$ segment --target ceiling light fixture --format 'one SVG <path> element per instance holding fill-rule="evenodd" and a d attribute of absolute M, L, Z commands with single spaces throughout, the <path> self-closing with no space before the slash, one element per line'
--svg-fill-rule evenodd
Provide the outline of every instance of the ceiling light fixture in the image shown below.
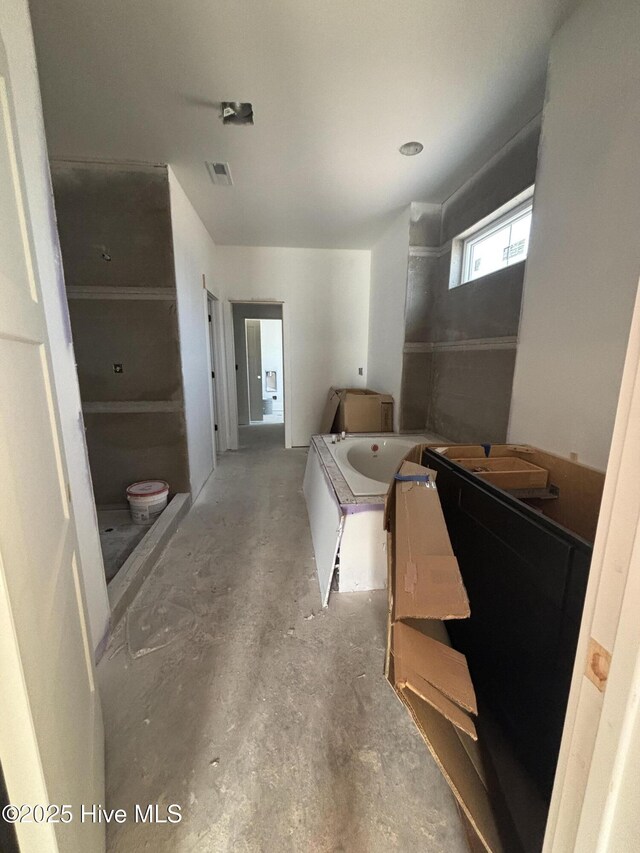
<path fill-rule="evenodd" d="M 414 156 L 422 152 L 424 146 L 419 142 L 415 141 L 411 141 L 401 145 L 399 149 L 400 153 L 406 156 Z"/>
<path fill-rule="evenodd" d="M 221 102 L 221 116 L 223 124 L 246 125 L 254 125 L 254 118 L 252 104 L 247 102 Z"/>

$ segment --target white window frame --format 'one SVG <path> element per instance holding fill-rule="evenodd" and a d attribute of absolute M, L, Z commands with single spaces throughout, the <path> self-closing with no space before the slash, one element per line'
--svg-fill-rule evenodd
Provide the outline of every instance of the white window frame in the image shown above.
<path fill-rule="evenodd" d="M 470 267 L 473 247 L 479 242 L 507 225 L 515 222 L 533 210 L 534 185 L 533 184 L 515 197 L 459 235 L 452 242 L 452 255 L 449 286 L 450 289 L 466 284 L 481 281 L 484 277 L 500 271 L 496 270 L 474 278 L 470 278 L 471 272 Z M 514 263 L 523 263 L 526 259 L 526 254 L 525 256 Z"/>
<path fill-rule="evenodd" d="M 502 230 L 505 226 L 514 224 L 532 212 L 533 204 L 532 199 L 527 201 L 508 213 L 500 217 L 490 224 L 481 229 L 465 240 L 463 246 L 463 270 L 461 284 L 484 277 L 480 275 L 473 279 L 471 265 L 474 247 L 497 231 Z M 526 260 L 526 255 L 518 260 L 518 262 Z M 493 270 L 490 272 L 495 272 L 498 270 Z"/>

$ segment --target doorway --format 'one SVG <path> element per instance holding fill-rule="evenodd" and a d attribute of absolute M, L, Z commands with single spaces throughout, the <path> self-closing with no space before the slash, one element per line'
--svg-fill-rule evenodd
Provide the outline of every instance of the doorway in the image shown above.
<path fill-rule="evenodd" d="M 277 319 L 257 319 L 247 318 L 245 322 L 247 381 L 249 400 L 249 417 L 251 425 L 269 423 L 284 423 L 283 362 L 282 321 Z"/>
<path fill-rule="evenodd" d="M 238 427 L 262 427 L 269 424 L 284 425 L 285 419 L 284 349 L 283 340 L 283 304 L 259 303 L 232 303 Z"/>

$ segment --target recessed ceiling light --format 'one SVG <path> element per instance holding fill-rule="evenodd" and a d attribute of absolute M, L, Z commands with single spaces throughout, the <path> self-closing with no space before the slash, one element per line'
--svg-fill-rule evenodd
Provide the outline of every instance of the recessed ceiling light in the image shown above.
<path fill-rule="evenodd" d="M 415 141 L 411 141 L 401 145 L 399 149 L 400 153 L 406 156 L 414 156 L 422 152 L 424 146 L 419 142 Z"/>

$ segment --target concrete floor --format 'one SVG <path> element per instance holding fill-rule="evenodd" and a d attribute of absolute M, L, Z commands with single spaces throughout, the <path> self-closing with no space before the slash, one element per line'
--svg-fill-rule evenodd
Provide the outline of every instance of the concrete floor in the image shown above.
<path fill-rule="evenodd" d="M 150 528 L 134 524 L 129 509 L 120 509 L 118 510 L 98 510 L 97 514 L 102 554 L 107 582 L 112 580 L 126 560 Z"/>
<path fill-rule="evenodd" d="M 302 485 L 306 450 L 283 450 L 283 426 L 266 425 L 241 429 L 242 449 L 224 457 L 145 585 L 98 667 L 106 730 L 108 806 L 132 809 L 134 803 L 181 804 L 184 818 L 180 824 L 110 824 L 107 845 L 110 853 L 218 853 L 300 853 L 386 853 L 390 850 L 453 853 L 467 850 L 453 797 L 404 710 L 383 678 L 386 593 L 334 594 L 327 612 L 321 610 Z"/>
<path fill-rule="evenodd" d="M 284 424 L 284 416 L 282 412 L 279 413 L 265 414 L 261 421 L 251 421 L 251 425 L 254 426 L 270 424 Z"/>

